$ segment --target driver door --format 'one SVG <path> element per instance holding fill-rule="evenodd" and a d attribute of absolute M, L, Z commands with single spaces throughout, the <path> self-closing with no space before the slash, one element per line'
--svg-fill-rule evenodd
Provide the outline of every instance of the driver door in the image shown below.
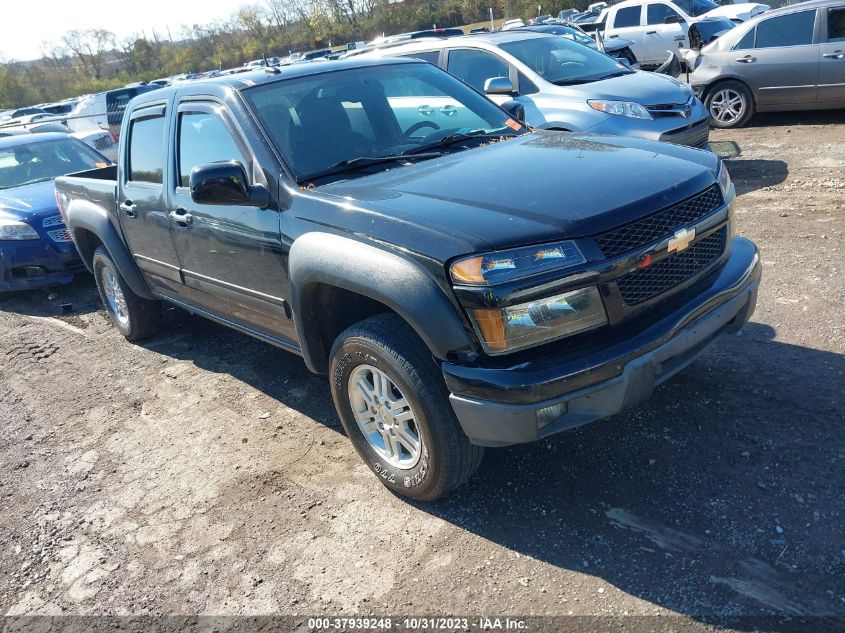
<path fill-rule="evenodd" d="M 676 53 L 679 47 L 688 48 L 689 42 L 687 34 L 688 26 L 683 17 L 668 4 L 660 3 L 649 3 L 646 8 L 646 25 L 643 43 L 643 47 L 647 54 L 647 59 L 665 61 L 668 56 L 667 50 Z"/>
<path fill-rule="evenodd" d="M 448 51 L 446 63 L 446 71 L 465 82 L 483 94 L 486 80 L 497 77 L 505 77 L 513 80 L 513 72 L 509 63 L 489 51 L 469 48 L 455 48 Z M 508 95 L 488 95 L 489 99 L 500 105 L 513 97 Z"/>
<path fill-rule="evenodd" d="M 242 164 L 252 184 L 256 181 L 257 173 L 251 151 L 237 128 L 222 106 L 213 102 L 186 101 L 179 105 L 174 140 L 177 152 L 175 176 L 171 178 L 173 209 L 170 215 L 173 239 L 181 266 L 185 299 L 213 314 L 231 317 L 261 333 L 289 341 L 296 341 L 293 322 L 288 316 L 288 282 L 281 240 L 279 210 L 242 205 L 198 204 L 192 200 L 189 185 L 191 171 L 195 166 L 220 161 L 237 161 Z"/>

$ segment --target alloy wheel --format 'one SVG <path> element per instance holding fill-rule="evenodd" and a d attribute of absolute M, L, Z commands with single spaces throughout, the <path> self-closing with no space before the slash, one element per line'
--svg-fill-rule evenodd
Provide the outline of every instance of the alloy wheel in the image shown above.
<path fill-rule="evenodd" d="M 415 413 L 407 400 L 393 380 L 383 371 L 371 365 L 363 364 L 354 368 L 349 377 L 348 388 L 348 395 L 351 408 L 361 433 L 372 449 L 388 464 L 398 469 L 406 470 L 415 467 L 419 461 L 422 450 L 422 440 L 416 420 Z"/>
<path fill-rule="evenodd" d="M 710 100 L 709 109 L 711 117 L 718 122 L 729 124 L 740 120 L 746 109 L 743 97 L 738 91 L 728 88 L 722 88 L 715 93 Z"/>

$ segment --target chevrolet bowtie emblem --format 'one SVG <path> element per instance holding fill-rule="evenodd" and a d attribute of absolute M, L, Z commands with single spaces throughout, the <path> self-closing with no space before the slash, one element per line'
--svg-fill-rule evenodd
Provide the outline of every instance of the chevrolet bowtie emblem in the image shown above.
<path fill-rule="evenodd" d="M 695 228 L 683 229 L 675 232 L 673 238 L 669 240 L 667 250 L 669 252 L 679 252 L 685 250 L 694 239 L 695 237 Z"/>

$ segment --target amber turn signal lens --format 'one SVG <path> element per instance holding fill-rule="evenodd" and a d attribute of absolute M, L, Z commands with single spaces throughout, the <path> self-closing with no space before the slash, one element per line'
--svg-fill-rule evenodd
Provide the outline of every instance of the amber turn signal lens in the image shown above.
<path fill-rule="evenodd" d="M 483 255 L 462 260 L 454 263 L 451 267 L 451 275 L 453 280 L 457 283 L 462 283 L 482 284 L 486 282 L 482 272 Z"/>
<path fill-rule="evenodd" d="M 474 309 L 472 312 L 479 331 L 487 348 L 497 350 L 501 350 L 505 349 L 505 324 L 501 309 Z"/>

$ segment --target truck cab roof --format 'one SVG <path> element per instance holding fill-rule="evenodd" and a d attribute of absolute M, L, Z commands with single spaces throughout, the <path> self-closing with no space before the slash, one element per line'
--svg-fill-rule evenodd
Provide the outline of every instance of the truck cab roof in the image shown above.
<path fill-rule="evenodd" d="M 409 59 L 388 59 L 354 58 L 356 59 L 305 63 L 286 66 L 262 68 L 258 70 L 210 78 L 168 86 L 157 90 L 140 94 L 131 101 L 130 110 L 146 103 L 157 103 L 168 100 L 175 92 L 181 95 L 212 95 L 224 93 L 230 90 L 238 91 L 261 85 L 282 81 L 289 79 L 388 64 L 426 63 L 417 60 Z"/>

